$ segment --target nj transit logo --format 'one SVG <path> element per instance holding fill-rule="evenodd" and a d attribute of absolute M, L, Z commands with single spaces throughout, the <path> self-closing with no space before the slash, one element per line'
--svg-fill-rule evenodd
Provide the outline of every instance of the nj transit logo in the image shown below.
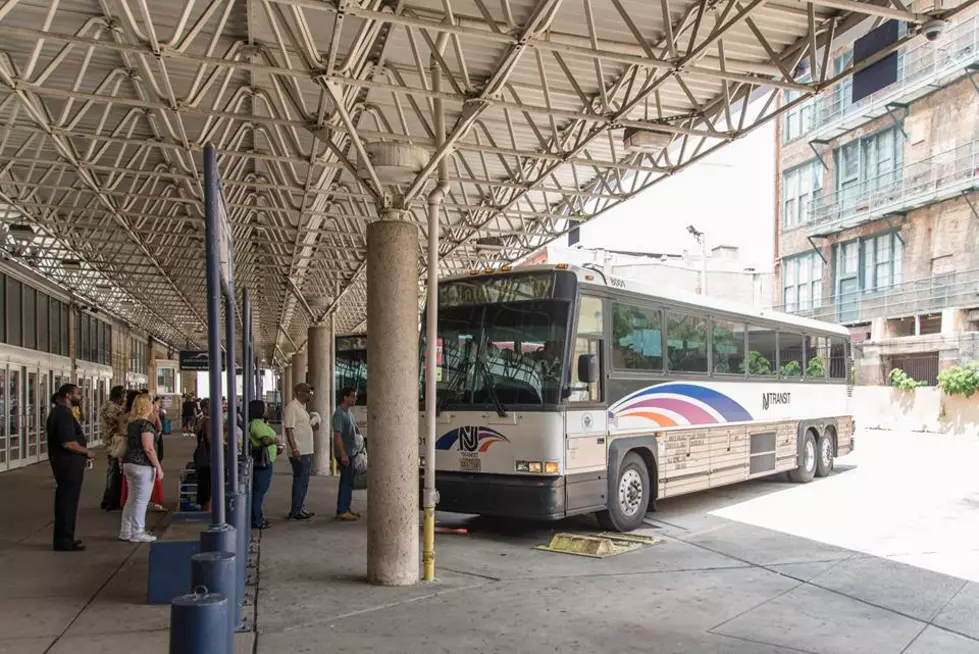
<path fill-rule="evenodd" d="M 460 452 L 486 452 L 495 442 L 510 442 L 505 436 L 496 430 L 483 426 L 467 425 L 451 430 L 440 437 L 436 442 L 436 450 L 450 451 L 458 441 Z"/>

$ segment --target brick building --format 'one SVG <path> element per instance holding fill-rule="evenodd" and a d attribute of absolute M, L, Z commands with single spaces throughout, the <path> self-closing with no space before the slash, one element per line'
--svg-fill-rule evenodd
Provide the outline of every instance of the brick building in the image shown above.
<path fill-rule="evenodd" d="M 884 383 L 891 368 L 900 367 L 917 378 L 933 383 L 938 370 L 951 364 L 979 358 L 979 179 L 979 19 L 974 12 L 958 17 L 935 43 L 918 36 L 898 53 L 897 81 L 854 104 L 850 79 L 786 114 L 776 130 L 778 185 L 775 293 L 780 310 L 846 324 L 852 330 L 858 383 Z M 852 44 L 838 46 L 831 54 L 835 72 L 845 69 L 852 56 Z"/>

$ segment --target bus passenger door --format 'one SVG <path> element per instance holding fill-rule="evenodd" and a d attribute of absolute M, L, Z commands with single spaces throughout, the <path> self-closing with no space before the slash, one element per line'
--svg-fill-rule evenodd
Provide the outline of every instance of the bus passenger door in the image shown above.
<path fill-rule="evenodd" d="M 605 363 L 602 356 L 602 299 L 582 296 L 573 351 L 570 361 L 570 394 L 565 415 L 566 452 L 565 461 L 566 489 L 566 511 L 573 512 L 605 508 L 607 492 L 607 448 L 608 426 L 607 408 L 604 395 Z M 579 379 L 578 360 L 581 354 L 594 354 L 599 360 L 599 374 L 595 381 L 586 384 Z"/>

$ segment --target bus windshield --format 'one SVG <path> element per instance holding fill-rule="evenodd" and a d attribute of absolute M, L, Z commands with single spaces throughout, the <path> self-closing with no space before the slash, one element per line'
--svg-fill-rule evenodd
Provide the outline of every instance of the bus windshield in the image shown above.
<path fill-rule="evenodd" d="M 353 338 L 337 338 L 337 345 L 335 371 L 335 387 L 338 395 L 343 388 L 348 387 L 354 388 L 358 394 L 357 405 L 367 405 L 367 361 L 366 338 L 356 339 L 363 342 L 349 343 Z"/>
<path fill-rule="evenodd" d="M 561 397 L 568 319 L 571 303 L 566 300 L 540 299 L 447 307 L 441 308 L 438 321 L 437 392 L 440 408 L 457 408 L 473 406 L 489 406 L 503 412 L 509 408 L 559 404 Z"/>

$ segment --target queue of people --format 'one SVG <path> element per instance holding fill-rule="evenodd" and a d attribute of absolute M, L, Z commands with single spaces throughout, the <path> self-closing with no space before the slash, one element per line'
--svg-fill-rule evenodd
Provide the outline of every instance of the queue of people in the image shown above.
<path fill-rule="evenodd" d="M 163 422 L 166 418 L 159 401 L 144 390 L 128 390 L 114 386 L 99 415 L 106 444 L 107 468 L 101 507 L 106 512 L 122 510 L 118 540 L 145 544 L 157 540 L 146 528 L 146 514 L 149 509 L 163 510 Z M 305 507 L 314 444 L 314 433 L 322 427 L 319 415 L 306 409 L 315 389 L 303 382 L 293 388 L 293 399 L 284 411 L 284 439 L 266 421 L 266 404 L 260 400 L 252 401 L 234 432 L 241 446 L 245 445 L 253 463 L 251 527 L 264 530 L 272 524 L 264 515 L 264 502 L 272 483 L 276 459 L 287 450 L 293 474 L 291 498 L 287 520 L 309 520 L 316 515 Z M 53 406 L 46 423 L 49 458 L 56 482 L 54 536 L 53 546 L 56 551 L 82 551 L 86 546 L 75 537 L 75 525 L 84 472 L 94 458 L 77 415 L 83 398 L 80 388 L 73 384 L 64 384 L 51 399 Z M 356 404 L 357 392 L 349 387 L 339 392 L 339 401 L 329 426 L 340 472 L 335 519 L 352 522 L 362 517 L 350 509 L 355 476 L 354 461 L 360 437 L 350 408 Z M 210 425 L 212 407 L 207 399 L 187 397 L 181 408 L 183 430 L 197 437 L 193 460 L 197 475 L 198 503 L 203 511 L 211 510 Z M 226 421 L 228 407 L 225 399 L 220 406 Z"/>

